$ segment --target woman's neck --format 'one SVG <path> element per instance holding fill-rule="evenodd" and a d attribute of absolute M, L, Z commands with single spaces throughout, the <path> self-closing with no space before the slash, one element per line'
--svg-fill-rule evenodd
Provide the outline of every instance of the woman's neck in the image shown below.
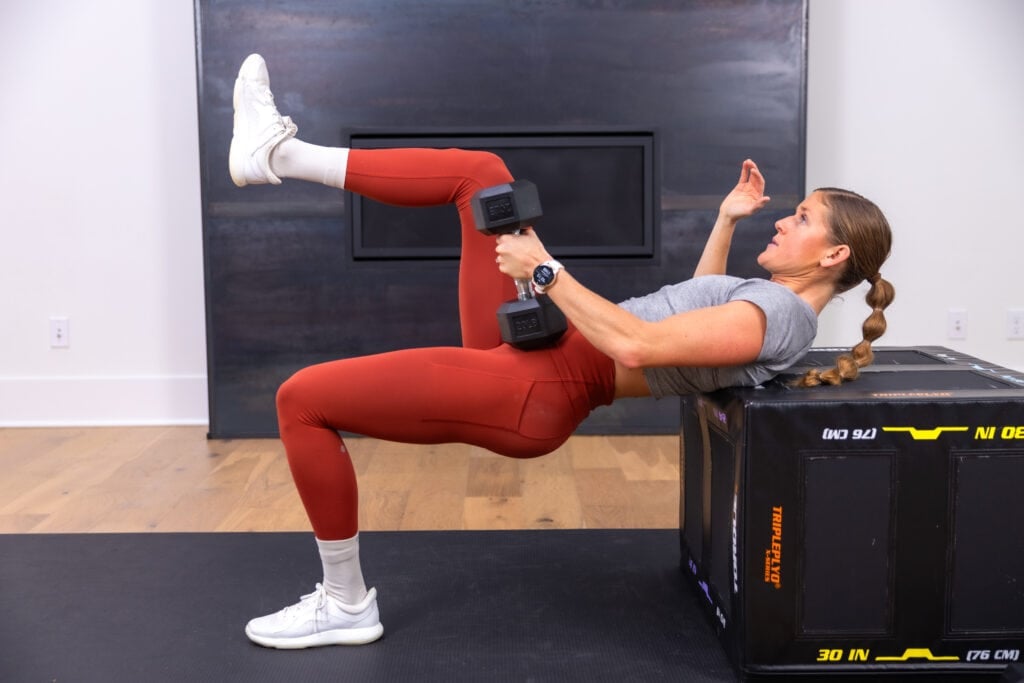
<path fill-rule="evenodd" d="M 829 282 L 825 282 L 820 279 L 805 278 L 798 276 L 772 276 L 772 281 L 788 288 L 801 298 L 819 315 L 835 295 L 834 286 Z"/>

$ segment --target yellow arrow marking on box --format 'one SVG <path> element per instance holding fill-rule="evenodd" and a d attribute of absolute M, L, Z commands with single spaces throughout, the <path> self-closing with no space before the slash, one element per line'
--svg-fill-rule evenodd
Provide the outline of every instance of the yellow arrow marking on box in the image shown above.
<path fill-rule="evenodd" d="M 966 432 L 970 428 L 966 426 L 949 426 L 945 427 L 938 427 L 930 429 L 921 429 L 913 427 L 883 427 L 883 432 L 905 432 L 910 434 L 914 440 L 937 440 L 940 435 L 947 432 Z"/>

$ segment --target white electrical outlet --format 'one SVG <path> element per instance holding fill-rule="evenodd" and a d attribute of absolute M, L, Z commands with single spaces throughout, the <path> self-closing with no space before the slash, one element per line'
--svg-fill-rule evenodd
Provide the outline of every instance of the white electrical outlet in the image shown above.
<path fill-rule="evenodd" d="M 70 331 L 69 318 L 65 317 L 50 317 L 50 348 L 66 348 L 70 346 Z"/>
<path fill-rule="evenodd" d="M 947 324 L 947 338 L 952 339 L 967 339 L 967 321 L 968 317 L 966 309 L 951 309 L 948 311 Z"/>
<path fill-rule="evenodd" d="M 1014 340 L 1020 340 L 1024 339 L 1024 309 L 1009 309 L 1007 312 L 1007 339 Z"/>

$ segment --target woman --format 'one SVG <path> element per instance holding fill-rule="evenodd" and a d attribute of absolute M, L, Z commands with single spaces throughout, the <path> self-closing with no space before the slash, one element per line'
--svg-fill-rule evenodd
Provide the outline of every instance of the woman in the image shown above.
<path fill-rule="evenodd" d="M 693 279 L 617 305 L 591 292 L 551 257 L 533 230 L 491 238 L 476 232 L 469 198 L 480 189 L 512 181 L 506 166 L 493 154 L 451 149 L 352 150 L 314 146 L 295 138 L 296 126 L 276 110 L 263 58 L 253 54 L 243 63 L 234 90 L 235 121 L 228 165 L 236 185 L 280 183 L 282 178 L 297 178 L 341 188 L 387 203 L 414 206 L 454 203 L 459 211 L 462 234 L 459 303 L 464 347 L 415 349 L 325 363 L 301 370 L 281 386 L 277 398 L 279 426 L 292 474 L 316 536 L 324 573 L 323 582 L 296 604 L 250 622 L 245 629 L 251 640 L 268 647 L 291 648 L 372 642 L 382 635 L 374 588 L 367 591 L 359 565 L 356 478 L 339 431 L 410 443 L 468 442 L 509 457 L 537 457 L 562 445 L 592 409 L 623 397 L 662 396 L 763 383 L 800 359 L 816 337 L 817 315 L 833 297 L 867 279 L 873 284 L 867 298 L 874 311 L 864 327 L 865 339 L 840 369 L 807 377 L 806 384 L 854 378 L 857 368 L 870 362 L 870 345 L 886 328 L 882 310 L 892 301 L 893 289 L 877 272 L 890 251 L 890 229 L 878 208 L 854 193 L 830 189 L 813 192 L 791 216 L 776 223 L 777 234 L 757 259 L 772 278 L 744 280 L 724 275 L 735 223 L 765 207 L 764 179 L 753 161 L 744 161 L 738 183 L 724 200 Z M 501 343 L 495 312 L 501 302 L 514 298 L 513 278 L 530 279 L 559 306 L 571 326 L 554 347 L 524 352 Z"/>

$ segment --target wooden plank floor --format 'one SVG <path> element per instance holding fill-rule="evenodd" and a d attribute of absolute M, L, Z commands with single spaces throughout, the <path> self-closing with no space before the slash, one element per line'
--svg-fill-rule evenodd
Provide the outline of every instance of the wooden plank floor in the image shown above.
<path fill-rule="evenodd" d="M 242 531 L 306 531 L 310 528 L 290 477 L 282 446 L 278 440 L 207 440 L 204 427 L 0 429 L 0 533 Z M 552 528 L 677 528 L 679 495 L 678 436 L 575 436 L 551 455 L 531 460 L 506 459 L 479 448 L 462 445 L 416 446 L 362 438 L 346 440 L 360 481 L 360 529 L 367 530 L 531 529 Z"/>

